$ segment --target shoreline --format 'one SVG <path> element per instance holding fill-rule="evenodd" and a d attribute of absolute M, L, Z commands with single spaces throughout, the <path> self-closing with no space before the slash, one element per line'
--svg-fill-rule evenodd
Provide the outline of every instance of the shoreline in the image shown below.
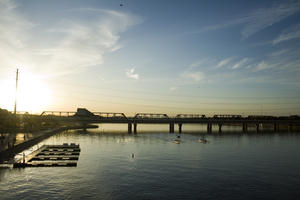
<path fill-rule="evenodd" d="M 10 163 L 16 154 L 17 154 L 31 147 L 49 137 L 56 134 L 56 133 L 68 130 L 72 130 L 90 128 L 96 128 L 99 126 L 95 125 L 90 125 L 88 126 L 78 126 L 62 127 L 39 131 L 40 132 L 39 136 L 33 137 L 32 139 L 28 140 L 16 145 L 12 148 L 7 149 L 1 152 L 0 153 L 0 164 L 5 163 Z"/>

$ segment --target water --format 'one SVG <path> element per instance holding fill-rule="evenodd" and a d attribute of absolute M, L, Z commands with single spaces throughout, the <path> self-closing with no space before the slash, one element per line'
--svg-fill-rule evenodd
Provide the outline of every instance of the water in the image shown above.
<path fill-rule="evenodd" d="M 300 193 L 300 144 L 300 133 L 258 134 L 254 133 L 244 134 L 237 132 L 233 134 L 229 133 L 206 135 L 206 139 L 210 142 L 205 144 L 199 142 L 200 133 L 186 134 L 181 134 L 182 143 L 178 144 L 172 143 L 177 134 L 162 133 L 158 131 L 154 133 L 144 132 L 136 136 L 110 131 L 105 127 L 85 133 L 81 131 L 72 131 L 60 133 L 44 141 L 45 144 L 80 143 L 81 152 L 77 167 L 66 168 L 60 167 L 13 169 L 0 169 L 0 199 L 147 199 L 300 199 Z"/>

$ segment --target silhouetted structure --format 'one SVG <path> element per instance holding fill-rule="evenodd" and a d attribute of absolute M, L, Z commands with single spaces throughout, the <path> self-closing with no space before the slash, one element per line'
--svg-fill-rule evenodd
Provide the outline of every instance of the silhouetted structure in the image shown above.
<path fill-rule="evenodd" d="M 75 112 L 47 111 L 42 112 L 42 116 L 51 116 L 59 120 L 69 122 L 78 122 L 83 124 L 98 123 L 124 123 L 128 124 L 128 133 L 132 133 L 132 125 L 133 127 L 133 132 L 137 134 L 137 124 L 169 124 L 169 132 L 174 134 L 174 127 L 176 123 L 179 128 L 179 133 L 181 133 L 183 124 L 207 124 L 207 132 L 212 132 L 213 125 L 218 126 L 218 131 L 222 133 L 222 125 L 237 125 L 241 126 L 243 131 L 246 132 L 249 125 L 255 126 L 257 132 L 260 131 L 260 127 L 263 125 L 272 125 L 274 131 L 279 131 L 279 125 L 285 125 L 291 131 L 295 125 L 300 126 L 300 117 L 296 115 L 283 117 L 257 116 L 251 116 L 243 117 L 240 115 L 215 115 L 212 117 L 207 117 L 202 114 L 179 114 L 174 117 L 170 117 L 166 114 L 156 113 L 138 113 L 133 117 L 128 117 L 123 113 L 97 112 L 91 112 L 85 109 L 80 108 Z M 76 113 L 72 115 L 69 113 Z"/>

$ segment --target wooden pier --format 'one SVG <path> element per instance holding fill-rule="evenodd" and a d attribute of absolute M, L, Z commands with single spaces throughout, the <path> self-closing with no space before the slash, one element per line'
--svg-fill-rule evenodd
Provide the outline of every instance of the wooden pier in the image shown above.
<path fill-rule="evenodd" d="M 79 144 L 77 145 L 73 143 L 69 144 L 64 143 L 66 144 L 60 145 L 44 145 L 40 148 L 26 156 L 22 156 L 24 157 L 20 159 L 13 165 L 14 168 L 31 167 L 66 167 L 77 166 L 77 162 L 79 158 L 80 153 L 80 149 Z"/>

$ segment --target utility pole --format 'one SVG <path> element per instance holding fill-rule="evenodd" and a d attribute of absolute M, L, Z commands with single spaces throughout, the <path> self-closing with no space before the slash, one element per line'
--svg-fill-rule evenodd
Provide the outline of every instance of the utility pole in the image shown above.
<path fill-rule="evenodd" d="M 15 98 L 14 111 L 15 116 L 16 115 L 16 111 L 17 101 L 17 96 L 18 82 L 18 70 L 17 68 L 16 75 L 16 93 Z"/>

